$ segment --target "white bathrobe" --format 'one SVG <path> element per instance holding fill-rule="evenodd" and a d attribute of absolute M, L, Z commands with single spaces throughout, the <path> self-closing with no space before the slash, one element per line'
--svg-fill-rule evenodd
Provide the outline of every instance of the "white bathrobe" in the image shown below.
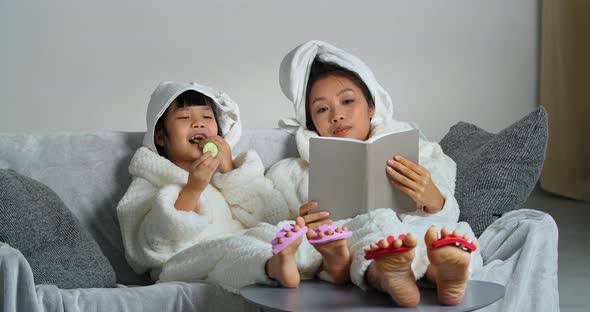
<path fill-rule="evenodd" d="M 373 119 L 371 136 L 397 130 L 413 128 L 410 124 L 394 120 L 392 103 L 388 93 L 378 84 L 369 68 L 358 58 L 328 44 L 318 41 L 311 41 L 301 45 L 289 53 L 281 63 L 280 76 L 281 87 L 286 96 L 294 103 L 296 118 L 282 120 L 278 123 L 281 128 L 294 134 L 301 158 L 292 158 L 279 161 L 267 172 L 267 176 L 282 195 L 289 210 L 292 218 L 298 216 L 300 206 L 308 201 L 308 172 L 309 138 L 318 134 L 305 129 L 305 89 L 310 65 L 317 54 L 324 61 L 333 62 L 358 73 L 369 88 L 376 102 L 376 113 Z M 411 232 L 417 236 L 419 242 L 412 268 L 417 279 L 423 276 L 429 263 L 423 236 L 430 225 L 445 226 L 452 230 L 457 229 L 475 239 L 474 234 L 468 224 L 463 222 L 458 223 L 459 209 L 454 195 L 456 168 L 454 161 L 444 154 L 439 144 L 420 139 L 419 146 L 419 163 L 431 173 L 433 180 L 445 198 L 445 204 L 442 210 L 434 215 L 421 212 L 399 215 L 390 209 L 378 209 L 351 219 L 334 221 L 338 226 L 346 226 L 353 231 L 353 236 L 347 240 L 353 259 L 351 270 L 351 281 L 366 290 L 365 273 L 372 260 L 364 260 L 364 247 L 388 236 Z M 266 262 L 272 255 L 271 241 L 284 222 L 276 226 L 261 224 L 238 237 L 234 236 L 199 245 L 178 255 L 163 268 L 161 280 L 175 280 L 182 278 L 190 280 L 180 267 L 188 263 L 194 268 L 189 275 L 195 279 L 205 279 L 219 284 L 229 291 L 236 292 L 243 286 L 254 283 L 274 284 L 266 275 L 264 268 Z M 305 239 L 297 251 L 296 259 L 302 279 L 313 278 L 318 272 L 321 262 L 321 256 Z M 482 265 L 481 255 L 477 251 L 471 254 L 470 272 Z M 320 272 L 319 277 L 329 280 L 328 275 Z"/>
<path fill-rule="evenodd" d="M 264 175 L 264 167 L 257 153 L 253 151 L 246 152 L 237 156 L 234 162 L 237 168 L 225 174 L 216 173 L 200 197 L 201 213 L 177 210 L 174 206 L 180 192 L 188 180 L 188 172 L 180 168 L 147 148 L 142 147 L 133 156 L 129 170 L 134 179 L 118 206 L 117 210 L 128 262 L 138 274 L 154 269 L 152 277 L 156 277 L 159 270 L 172 256 L 189 247 L 203 241 L 243 232 L 243 228 L 253 226 L 263 221 L 276 223 L 288 217 L 288 211 L 281 206 L 281 199 L 268 183 Z"/>
<path fill-rule="evenodd" d="M 160 269 L 170 258 L 182 251 L 200 242 L 242 232 L 244 228 L 254 226 L 263 221 L 275 223 L 290 217 L 281 195 L 265 177 L 263 164 L 256 151 L 249 151 L 241 154 L 234 158 L 235 169 L 226 173 L 215 173 L 199 199 L 201 212 L 180 211 L 175 208 L 175 203 L 180 192 L 188 180 L 188 173 L 157 153 L 153 140 L 155 124 L 166 109 L 178 95 L 187 90 L 195 90 L 212 98 L 216 106 L 218 122 L 228 143 L 233 147 L 237 142 L 241 133 L 241 127 L 237 105 L 224 93 L 195 83 L 186 84 L 173 82 L 164 82 L 156 88 L 148 105 L 147 122 L 147 130 L 144 139 L 144 146 L 138 149 L 131 160 L 129 171 L 133 180 L 126 193 L 117 206 L 117 211 L 127 260 L 136 273 L 150 272 L 153 279 L 157 280 Z"/>
<path fill-rule="evenodd" d="M 441 226 L 446 226 L 451 230 L 456 229 L 474 239 L 475 236 L 468 224 L 464 222 L 457 223 L 459 214 L 459 207 L 454 196 L 455 166 L 454 161 L 444 154 L 438 144 L 421 139 L 419 145 L 419 164 L 429 171 L 435 184 L 446 200 L 441 212 L 430 214 L 420 211 L 407 214 L 397 214 L 391 209 L 378 209 L 368 214 L 359 216 L 351 220 L 336 220 L 335 225 L 346 226 L 356 234 L 347 241 L 353 258 L 351 270 L 351 278 L 353 282 L 362 288 L 367 288 L 364 277 L 366 271 L 372 260 L 364 260 L 364 248 L 390 235 L 397 236 L 411 232 L 418 237 L 418 245 L 416 249 L 416 255 L 412 264 L 412 269 L 417 279 L 421 278 L 425 273 L 429 263 L 423 238 L 428 228 L 432 225 L 436 225 L 440 231 Z M 307 160 L 302 158 L 290 158 L 279 161 L 268 171 L 267 176 L 284 197 L 291 213 L 295 213 L 308 199 L 309 164 Z M 470 272 L 481 266 L 482 262 L 478 250 L 472 254 Z M 309 138 L 302 130 L 295 135 L 298 147 L 309 143 Z M 336 206 L 329 209 L 338 209 Z"/>
<path fill-rule="evenodd" d="M 283 93 L 293 102 L 296 118 L 284 119 L 278 123 L 281 128 L 295 135 L 298 150 L 302 158 L 282 160 L 270 169 L 267 175 L 286 198 L 290 211 L 308 201 L 308 178 L 309 142 L 311 137 L 319 135 L 314 131 L 306 130 L 305 100 L 309 72 L 314 59 L 335 64 L 357 73 L 367 86 L 374 100 L 375 106 L 375 114 L 371 121 L 371 137 L 385 133 L 416 128 L 410 124 L 395 120 L 393 104 L 390 96 L 378 82 L 369 67 L 359 58 L 325 42 L 314 40 L 302 44 L 286 55 L 281 64 L 280 75 L 280 82 Z M 475 236 L 468 224 L 463 222 L 457 223 L 459 216 L 459 206 L 454 196 L 456 172 L 456 163 L 444 153 L 438 143 L 427 141 L 422 134 L 419 143 L 419 164 L 429 171 L 433 181 L 445 199 L 445 203 L 441 211 L 432 215 L 419 210 L 412 213 L 396 215 L 392 210 L 383 210 L 382 219 L 386 222 L 382 229 L 371 229 L 357 241 L 353 239 L 348 241 L 353 255 L 353 263 L 351 269 L 351 280 L 362 288 L 367 288 L 364 277 L 367 268 L 372 261 L 364 260 L 364 247 L 392 234 L 396 236 L 410 231 L 418 237 L 418 244 L 412 268 L 417 279 L 423 276 L 429 263 L 423 238 L 426 231 L 432 224 L 440 228 L 445 225 L 452 230 L 456 228 L 462 233 L 467 233 L 473 240 Z M 470 272 L 481 266 L 483 261 L 478 251 L 472 253 Z M 337 225 L 346 224 L 346 221 L 336 221 Z M 349 226 L 354 231 L 360 230 Z M 289 185 L 294 181 L 296 185 Z M 336 206 L 329 209 L 338 209 Z"/>

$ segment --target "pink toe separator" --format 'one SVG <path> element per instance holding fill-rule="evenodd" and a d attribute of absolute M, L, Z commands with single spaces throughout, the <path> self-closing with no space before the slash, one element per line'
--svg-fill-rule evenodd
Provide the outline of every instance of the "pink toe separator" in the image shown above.
<path fill-rule="evenodd" d="M 368 260 L 374 259 L 383 256 L 390 254 L 408 251 L 412 249 L 411 247 L 406 247 L 404 246 L 396 248 L 392 246 L 395 239 L 395 237 L 391 235 L 387 237 L 387 241 L 389 246 L 388 248 L 381 248 L 375 251 L 365 251 L 365 259 Z M 403 241 L 406 235 L 402 234 L 397 238 Z M 380 247 L 382 240 L 376 243 Z"/>
<path fill-rule="evenodd" d="M 433 248 L 437 248 L 448 245 L 453 245 L 457 247 L 461 248 L 466 251 L 471 252 L 472 252 L 478 249 L 477 248 L 474 244 L 470 243 L 463 238 L 464 237 L 458 237 L 448 236 L 446 237 L 438 240 L 432 243 Z"/>
<path fill-rule="evenodd" d="M 325 224 L 315 229 L 316 235 L 322 231 L 325 235 L 321 238 L 316 237 L 308 240 L 310 244 L 315 245 L 324 244 L 333 241 L 348 238 L 352 236 L 352 231 L 346 231 L 342 230 L 341 232 L 336 232 L 337 226 L 332 224 Z M 329 234 L 329 230 L 331 230 L 332 234 Z"/>
<path fill-rule="evenodd" d="M 272 254 L 275 255 L 283 250 L 298 239 L 303 236 L 307 233 L 307 227 L 302 227 L 297 231 L 294 230 L 295 225 L 291 224 L 286 224 L 282 230 L 278 232 L 276 236 L 271 243 L 272 245 Z M 283 243 L 279 243 L 279 239 L 283 239 Z M 287 232 L 291 232 L 290 236 L 287 236 Z"/>

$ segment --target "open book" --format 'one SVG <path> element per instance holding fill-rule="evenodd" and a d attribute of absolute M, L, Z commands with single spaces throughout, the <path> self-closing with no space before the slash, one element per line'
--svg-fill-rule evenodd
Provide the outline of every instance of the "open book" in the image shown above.
<path fill-rule="evenodd" d="M 345 138 L 325 137 L 313 137 L 310 141 L 309 201 L 319 201 L 316 211 L 329 211 L 331 219 L 336 220 L 346 219 L 379 208 L 390 208 L 398 212 L 408 212 L 416 210 L 416 205 L 414 201 L 390 182 L 389 176 L 386 172 L 387 160 L 398 154 L 418 164 L 419 132 L 415 129 L 386 134 L 363 141 Z"/>

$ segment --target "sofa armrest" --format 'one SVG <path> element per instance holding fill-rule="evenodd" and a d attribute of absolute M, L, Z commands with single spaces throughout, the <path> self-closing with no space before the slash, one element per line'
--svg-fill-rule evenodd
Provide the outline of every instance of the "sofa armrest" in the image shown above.
<path fill-rule="evenodd" d="M 558 270 L 558 241 L 559 231 L 553 218 L 548 214 L 540 211 L 528 209 L 520 209 L 505 213 L 502 217 L 492 223 L 483 233 L 479 239 L 484 266 L 472 274 L 472 279 L 499 283 L 505 286 L 506 290 L 504 298 L 485 310 L 504 311 L 559 311 Z"/>
<path fill-rule="evenodd" d="M 0 242 L 0 288 L 1 292 L 0 299 L 0 308 L 4 311 L 31 311 L 33 312 L 41 310 L 38 301 L 31 267 L 19 250 L 13 248 L 6 243 Z"/>

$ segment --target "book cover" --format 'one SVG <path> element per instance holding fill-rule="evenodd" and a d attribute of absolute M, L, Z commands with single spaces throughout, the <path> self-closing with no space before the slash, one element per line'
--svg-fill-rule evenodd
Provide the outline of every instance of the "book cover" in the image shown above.
<path fill-rule="evenodd" d="M 418 149 L 419 131 L 414 129 L 397 132 L 389 133 L 363 141 L 345 138 L 325 137 L 315 137 L 310 140 L 309 201 L 319 201 L 316 211 L 329 211 L 331 219 L 336 220 L 346 219 L 379 208 L 390 208 L 398 212 L 410 212 L 416 210 L 415 202 L 407 195 L 392 184 L 386 172 L 387 160 L 398 154 L 418 164 Z"/>

